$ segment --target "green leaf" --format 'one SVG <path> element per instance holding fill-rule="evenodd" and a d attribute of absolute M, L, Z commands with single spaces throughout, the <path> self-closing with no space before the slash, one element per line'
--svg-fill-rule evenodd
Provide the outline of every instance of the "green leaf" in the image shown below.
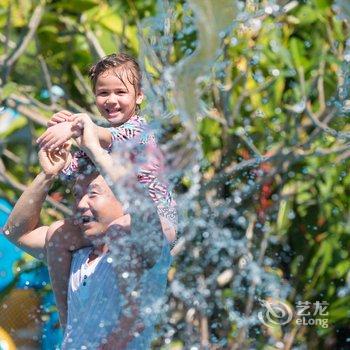
<path fill-rule="evenodd" d="M 61 0 L 53 5 L 53 9 L 54 8 L 62 10 L 68 10 L 74 13 L 80 13 L 90 9 L 94 7 L 99 6 L 100 2 L 101 1 L 95 0 L 76 0 L 72 1 L 68 0 Z"/>
<path fill-rule="evenodd" d="M 136 27 L 130 26 L 126 26 L 125 33 L 127 40 L 129 48 L 130 47 L 136 52 L 140 51 L 139 50 L 138 31 Z"/>
<path fill-rule="evenodd" d="M 305 6 L 301 6 L 296 12 L 296 17 L 300 20 L 300 24 L 305 25 L 309 25 L 317 21 L 318 19 L 319 11 L 316 9 L 310 6 L 304 5 Z"/>
<path fill-rule="evenodd" d="M 333 18 L 332 19 L 334 32 L 333 32 L 336 39 L 340 41 L 341 41 L 345 40 L 345 37 L 343 27 L 343 22 L 342 22 L 335 17 Z"/>
<path fill-rule="evenodd" d="M 13 82 L 8 82 L 2 89 L 1 94 L 1 98 L 4 99 L 8 98 L 11 94 L 16 92 L 17 90 L 18 92 L 18 86 L 17 84 Z"/>
<path fill-rule="evenodd" d="M 280 232 L 285 229 L 287 224 L 289 221 L 288 216 L 288 212 L 290 208 L 290 204 L 289 201 L 283 200 L 280 203 L 277 219 L 277 231 Z"/>
<path fill-rule="evenodd" d="M 328 8 L 329 8 L 330 4 L 328 0 L 313 0 L 313 2 L 317 8 L 322 9 L 320 10 L 324 10 Z"/>
<path fill-rule="evenodd" d="M 350 269 L 350 261 L 348 260 L 343 260 L 345 261 L 341 261 L 339 264 L 338 263 L 334 269 L 336 274 L 336 277 L 339 278 L 345 275 Z"/>
<path fill-rule="evenodd" d="M 316 284 L 317 280 L 324 274 L 326 270 L 329 266 L 329 264 L 332 260 L 333 252 L 333 248 L 331 244 L 328 240 L 324 240 L 321 244 L 321 246 L 317 249 L 316 253 L 312 259 L 307 272 L 307 276 L 312 279 L 311 283 L 306 288 L 311 292 Z"/>
<path fill-rule="evenodd" d="M 24 127 L 28 123 L 27 118 L 23 117 L 24 116 L 20 116 L 15 118 L 11 123 L 4 131 L 0 132 L 0 138 L 5 138 L 9 136 L 14 132 Z M 1 118 L 0 121 L 1 123 Z"/>
<path fill-rule="evenodd" d="M 58 34 L 59 32 L 57 26 L 53 25 L 46 25 L 38 28 L 37 33 L 40 34 L 45 33 L 54 34 Z"/>
<path fill-rule="evenodd" d="M 121 34 L 123 29 L 123 21 L 120 16 L 112 13 L 112 14 L 107 15 L 100 18 L 98 22 L 101 25 L 105 28 L 112 32 L 117 34 Z"/>
<path fill-rule="evenodd" d="M 295 67 L 298 69 L 303 66 L 302 61 L 303 61 L 302 56 L 303 49 L 303 45 L 299 39 L 293 38 L 290 41 L 290 47 L 291 53 L 294 63 Z"/>
<path fill-rule="evenodd" d="M 212 135 L 220 135 L 221 131 L 221 129 L 220 124 L 216 121 L 212 119 L 208 118 L 204 118 L 201 124 L 201 134 L 209 136 Z"/>
<path fill-rule="evenodd" d="M 282 76 L 280 76 L 276 81 L 274 85 L 274 102 L 277 106 L 280 103 L 283 96 L 285 84 L 285 78 Z"/>
<path fill-rule="evenodd" d="M 340 298 L 334 302 L 332 302 L 328 310 L 329 314 L 329 318 L 334 324 L 334 322 L 343 321 L 348 321 L 350 317 L 350 311 L 349 307 L 350 301 L 350 296 L 347 296 Z"/>

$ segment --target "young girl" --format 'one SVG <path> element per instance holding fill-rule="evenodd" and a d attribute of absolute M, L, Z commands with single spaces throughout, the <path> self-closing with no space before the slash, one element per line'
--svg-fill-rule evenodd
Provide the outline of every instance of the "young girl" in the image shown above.
<path fill-rule="evenodd" d="M 169 241 L 174 241 L 176 236 L 177 222 L 176 205 L 167 187 L 160 177 L 162 168 L 162 158 L 154 137 L 150 131 L 144 118 L 140 117 L 137 113 L 143 98 L 141 87 L 141 73 L 138 63 L 131 57 L 125 54 L 112 54 L 102 59 L 91 68 L 89 74 L 96 99 L 96 104 L 101 114 L 109 123 L 110 127 L 106 128 L 95 125 L 95 129 L 102 147 L 109 151 L 129 141 L 139 143 L 153 153 L 146 164 L 142 164 L 137 175 L 139 182 L 147 186 L 149 194 L 156 206 L 163 230 Z M 47 251 L 48 259 L 52 262 L 50 271 L 51 283 L 56 285 L 55 289 L 64 291 L 61 295 L 56 295 L 56 302 L 60 312 L 61 324 L 65 327 L 67 306 L 66 293 L 70 269 L 71 251 L 89 243 L 85 241 L 74 225 L 68 219 L 60 223 L 63 232 L 71 231 L 70 235 L 47 236 Z M 53 116 L 48 124 L 49 128 L 38 140 L 40 147 L 54 149 L 61 146 L 71 138 L 78 138 L 81 134 L 82 122 L 84 118 L 90 118 L 86 115 L 79 114 L 75 115 L 68 111 L 61 111 Z M 63 177 L 67 179 L 74 178 L 77 174 L 79 162 L 88 161 L 87 155 L 82 150 L 73 154 L 70 164 L 63 172 Z M 137 154 L 131 154 L 132 158 L 136 158 Z"/>

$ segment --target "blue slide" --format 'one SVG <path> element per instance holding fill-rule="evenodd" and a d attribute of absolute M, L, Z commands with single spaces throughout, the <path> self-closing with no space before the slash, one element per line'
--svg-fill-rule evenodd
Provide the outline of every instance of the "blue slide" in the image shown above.
<path fill-rule="evenodd" d="M 0 274 L 0 292 L 4 290 L 10 283 L 14 281 L 15 275 L 14 266 L 24 255 L 23 251 L 15 246 L 4 237 L 2 230 L 13 207 L 5 199 L 0 198 Z M 43 293 L 42 304 L 44 312 L 46 311 L 50 316 L 47 321 L 43 324 L 42 333 L 42 350 L 51 350 L 56 348 L 60 342 L 62 337 L 61 331 L 57 326 L 59 321 L 57 312 L 50 312 L 54 305 L 54 299 L 52 291 Z M 49 277 L 47 269 L 45 266 L 39 266 L 28 272 L 21 273 L 15 288 L 22 288 L 26 289 L 30 288 L 39 290 L 49 284 Z"/>

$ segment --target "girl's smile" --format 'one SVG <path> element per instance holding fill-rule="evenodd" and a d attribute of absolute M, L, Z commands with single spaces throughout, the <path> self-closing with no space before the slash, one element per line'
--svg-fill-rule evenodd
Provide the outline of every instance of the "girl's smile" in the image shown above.
<path fill-rule="evenodd" d="M 137 105 L 141 104 L 143 97 L 142 91 L 137 91 L 136 87 L 131 82 L 131 72 L 121 66 L 120 68 L 110 69 L 98 76 L 95 87 L 96 104 L 102 116 L 114 127 L 122 125 L 135 115 Z"/>

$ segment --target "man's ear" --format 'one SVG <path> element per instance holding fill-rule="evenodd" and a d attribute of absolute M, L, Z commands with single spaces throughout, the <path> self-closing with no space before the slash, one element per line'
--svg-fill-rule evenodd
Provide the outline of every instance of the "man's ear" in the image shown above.
<path fill-rule="evenodd" d="M 141 89 L 137 94 L 136 100 L 136 104 L 139 104 L 137 105 L 141 104 L 144 98 L 144 95 Z"/>

